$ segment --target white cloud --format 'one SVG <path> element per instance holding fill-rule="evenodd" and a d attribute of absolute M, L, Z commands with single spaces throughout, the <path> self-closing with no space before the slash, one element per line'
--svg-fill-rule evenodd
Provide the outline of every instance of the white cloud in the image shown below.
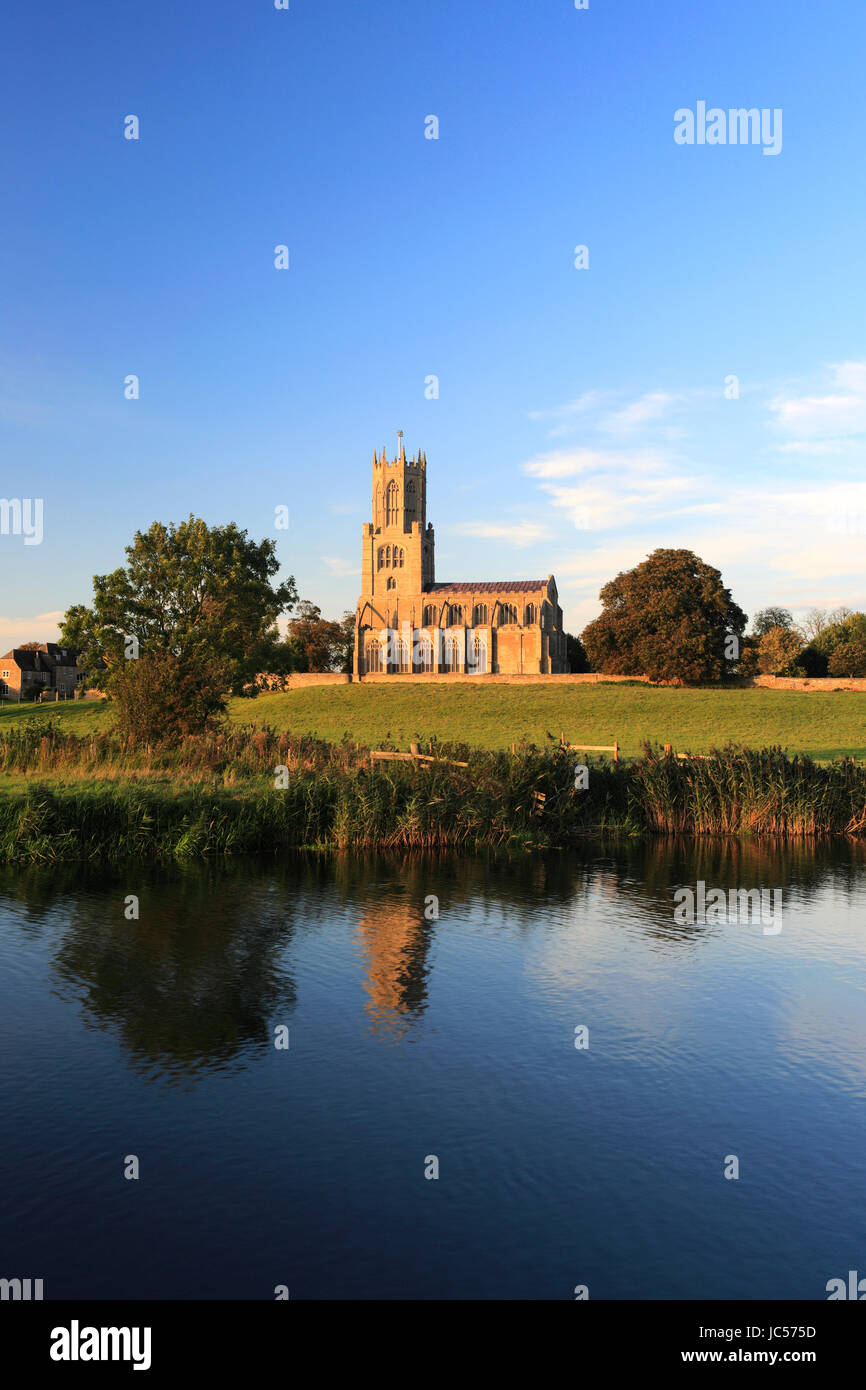
<path fill-rule="evenodd" d="M 588 391 L 571 401 L 549 410 L 538 410 L 529 412 L 529 418 L 536 421 L 553 420 L 568 418 L 581 414 L 600 405 L 611 398 L 613 393 L 606 391 Z"/>
<path fill-rule="evenodd" d="M 60 610 L 26 617 L 10 617 L 0 616 L 0 649 L 3 653 L 27 641 L 59 641 L 59 623 L 65 614 Z"/>
<path fill-rule="evenodd" d="M 330 574 L 339 577 L 343 577 L 359 575 L 361 572 L 359 568 L 353 567 L 352 563 L 340 557 L 322 556 L 321 559 Z"/>
<path fill-rule="evenodd" d="M 490 539 L 507 541 L 519 548 L 523 548 L 534 543 L 548 539 L 551 535 L 549 528 L 530 522 L 498 523 L 478 521 L 469 521 L 456 524 L 448 528 L 453 534 L 479 539 Z"/>
<path fill-rule="evenodd" d="M 814 436 L 832 441 L 866 432 L 866 362 L 847 362 L 829 366 L 830 390 L 826 393 L 805 395 L 778 393 L 770 400 L 769 405 L 779 427 L 798 436 L 797 443 L 803 443 Z"/>
<path fill-rule="evenodd" d="M 701 484 L 701 479 L 681 473 L 677 464 L 655 450 L 615 451 L 581 449 L 554 452 L 524 464 L 524 472 L 540 480 L 540 487 L 551 497 L 555 508 L 566 512 L 577 527 L 589 530 L 621 528 L 655 515 L 667 517 L 671 514 L 671 504 L 680 497 L 694 493 Z M 550 480 L 580 477 L 584 481 L 572 486 L 562 486 Z"/>
<path fill-rule="evenodd" d="M 666 392 L 654 391 L 645 394 L 622 409 L 612 413 L 599 422 L 599 428 L 609 433 L 629 433 L 659 419 L 667 413 L 678 398 Z"/>

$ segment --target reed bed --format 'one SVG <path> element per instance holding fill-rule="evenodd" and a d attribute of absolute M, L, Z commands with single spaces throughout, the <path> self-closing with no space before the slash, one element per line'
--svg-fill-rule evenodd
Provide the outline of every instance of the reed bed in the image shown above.
<path fill-rule="evenodd" d="M 641 758 L 616 766 L 600 758 L 591 761 L 587 788 L 574 788 L 575 753 L 523 744 L 514 753 L 473 750 L 457 744 L 433 744 L 429 751 L 469 763 L 464 769 L 444 762 L 369 764 L 369 751 L 346 738 L 339 745 L 275 730 L 235 727 L 188 739 L 177 748 L 130 747 L 108 733 L 79 737 L 47 722 L 0 733 L 0 771 L 26 783 L 0 796 L 0 860 L 26 862 L 139 858 L 177 860 L 250 852 L 276 854 L 288 848 L 519 851 L 566 848 L 589 834 L 810 837 L 831 836 L 866 837 L 866 769 L 847 759 L 823 767 L 774 747 L 758 751 L 729 746 L 702 760 L 680 761 L 645 744 Z M 276 786 L 279 768 L 287 769 L 285 788 Z"/>

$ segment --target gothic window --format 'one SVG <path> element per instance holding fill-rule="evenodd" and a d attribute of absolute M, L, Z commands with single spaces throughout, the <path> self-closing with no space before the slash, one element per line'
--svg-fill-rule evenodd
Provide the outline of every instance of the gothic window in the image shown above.
<path fill-rule="evenodd" d="M 477 604 L 474 609 L 473 616 L 473 626 L 480 626 L 487 625 L 488 621 L 488 609 L 486 604 Z"/>
<path fill-rule="evenodd" d="M 418 644 L 417 664 L 419 669 L 423 671 L 432 671 L 433 667 L 433 651 L 431 639 L 428 635 L 423 634 Z"/>
<path fill-rule="evenodd" d="M 384 548 L 380 546 L 378 549 L 378 569 L 382 569 L 384 565 L 385 561 L 384 556 Z"/>
<path fill-rule="evenodd" d="M 531 626 L 536 624 L 538 620 L 537 606 L 533 603 L 527 603 L 525 613 L 525 621 L 524 626 Z"/>
<path fill-rule="evenodd" d="M 398 668 L 400 673 L 407 673 L 411 672 L 411 644 L 408 639 L 401 638 L 398 644 Z"/>
<path fill-rule="evenodd" d="M 449 637 L 445 639 L 444 650 L 444 666 L 446 671 L 455 671 L 459 670 L 459 650 L 458 639 L 455 637 Z"/>
<path fill-rule="evenodd" d="M 429 604 L 423 607 L 422 626 L 435 626 L 437 621 L 435 608 Z"/>
<path fill-rule="evenodd" d="M 386 589 L 392 589 L 396 587 L 396 579 L 392 576 L 387 577 Z"/>
<path fill-rule="evenodd" d="M 368 642 L 366 648 L 366 669 L 368 673 L 382 673 L 382 656 L 381 647 L 378 641 L 373 640 Z"/>
<path fill-rule="evenodd" d="M 487 649 L 486 634 L 479 633 L 475 633 L 473 637 L 472 646 L 472 660 L 473 668 L 476 673 L 486 673 L 487 669 Z"/>
<path fill-rule="evenodd" d="M 399 559 L 394 562 L 398 564 L 398 566 L 402 568 L 404 564 L 404 549 L 400 547 L 399 554 Z M 397 552 L 395 547 L 395 557 Z"/>
<path fill-rule="evenodd" d="M 517 619 L 515 606 L 510 604 L 500 604 L 500 612 L 499 621 L 500 625 L 507 625 L 516 623 Z"/>
<path fill-rule="evenodd" d="M 449 612 L 448 617 L 449 625 L 453 626 L 462 625 L 463 621 L 463 613 L 462 606 L 458 604 L 453 604 L 449 606 Z"/>
<path fill-rule="evenodd" d="M 386 567 L 391 567 L 391 548 L 389 544 L 385 549 L 385 563 Z"/>
<path fill-rule="evenodd" d="M 391 525 L 396 524 L 398 520 L 398 489 L 396 481 L 392 481 L 387 485 L 386 496 L 386 524 Z"/>

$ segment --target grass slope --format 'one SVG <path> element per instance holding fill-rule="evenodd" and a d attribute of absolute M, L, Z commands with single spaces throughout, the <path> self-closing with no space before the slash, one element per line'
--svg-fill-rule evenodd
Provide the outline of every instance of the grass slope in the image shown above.
<path fill-rule="evenodd" d="M 501 750 L 524 738 L 543 747 L 563 729 L 569 741 L 609 744 L 618 739 L 625 757 L 637 756 L 642 740 L 671 744 L 679 751 L 705 752 L 728 741 L 756 748 L 775 744 L 822 761 L 845 755 L 866 758 L 866 692 L 802 693 L 760 689 L 658 688 L 641 685 L 577 685 L 478 686 L 399 684 L 323 687 L 230 702 L 229 719 L 236 724 L 254 724 L 337 742 L 345 735 L 373 748 L 388 742 L 405 749 L 412 740 L 459 741 L 480 749 Z M 111 727 L 111 708 L 99 700 L 73 703 L 0 707 L 0 731 L 49 716 L 57 718 L 68 731 L 85 736 Z"/>
<path fill-rule="evenodd" d="M 757 748 L 776 744 L 823 761 L 844 755 L 866 757 L 866 693 L 797 693 L 762 689 L 660 688 L 636 685 L 419 686 L 393 685 L 325 687 L 234 701 L 229 716 L 236 722 L 272 726 L 337 742 L 344 733 L 373 748 L 389 740 L 403 749 L 414 739 L 458 740 L 476 748 L 504 749 L 524 737 L 542 747 L 564 730 L 568 741 L 610 745 L 617 738 L 626 757 L 637 756 L 643 740 L 672 744 L 677 751 L 705 752 L 730 741 Z"/>

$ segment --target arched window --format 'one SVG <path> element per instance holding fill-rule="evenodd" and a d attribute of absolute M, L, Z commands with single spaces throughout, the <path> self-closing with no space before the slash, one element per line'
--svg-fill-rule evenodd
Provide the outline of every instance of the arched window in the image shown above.
<path fill-rule="evenodd" d="M 393 576 L 389 576 L 387 579 L 386 589 L 392 589 L 396 587 L 396 580 Z"/>
<path fill-rule="evenodd" d="M 417 649 L 417 666 L 420 671 L 433 671 L 433 648 L 431 640 L 427 634 L 423 634 L 420 639 Z"/>
<path fill-rule="evenodd" d="M 398 668 L 401 673 L 411 673 L 411 642 L 406 638 L 400 638 L 398 645 Z"/>
<path fill-rule="evenodd" d="M 402 568 L 404 564 L 404 549 L 401 547 L 399 551 L 399 559 L 396 563 Z"/>
<path fill-rule="evenodd" d="M 422 626 L 435 626 L 437 622 L 435 606 L 425 605 L 423 609 Z"/>
<path fill-rule="evenodd" d="M 488 624 L 488 608 L 486 604 L 476 604 L 473 613 L 473 626 L 483 626 Z"/>
<path fill-rule="evenodd" d="M 486 634 L 480 633 L 475 633 L 473 637 L 471 652 L 471 662 L 475 673 L 487 673 L 487 645 Z"/>
<path fill-rule="evenodd" d="M 369 640 L 366 646 L 366 669 L 367 673 L 381 673 L 383 668 L 381 646 L 379 642 L 375 640 Z"/>
<path fill-rule="evenodd" d="M 455 626 L 462 625 L 463 621 L 463 613 L 462 606 L 458 604 L 449 604 L 448 621 L 450 626 Z"/>
<path fill-rule="evenodd" d="M 396 481 L 392 481 L 387 485 L 386 496 L 386 525 L 396 524 L 398 517 L 398 489 Z"/>
<path fill-rule="evenodd" d="M 531 626 L 536 624 L 538 620 L 537 606 L 533 603 L 526 604 L 524 626 Z"/>
<path fill-rule="evenodd" d="M 516 623 L 516 606 L 509 604 L 500 604 L 499 615 L 499 621 L 500 625 L 507 625 Z"/>
<path fill-rule="evenodd" d="M 383 569 L 385 561 L 384 547 L 380 546 L 378 549 L 378 569 Z"/>
<path fill-rule="evenodd" d="M 445 639 L 444 648 L 444 667 L 446 671 L 455 671 L 459 670 L 459 646 L 457 637 L 449 637 Z"/>
<path fill-rule="evenodd" d="M 391 549 L 390 545 L 385 547 L 385 566 L 391 568 Z"/>

